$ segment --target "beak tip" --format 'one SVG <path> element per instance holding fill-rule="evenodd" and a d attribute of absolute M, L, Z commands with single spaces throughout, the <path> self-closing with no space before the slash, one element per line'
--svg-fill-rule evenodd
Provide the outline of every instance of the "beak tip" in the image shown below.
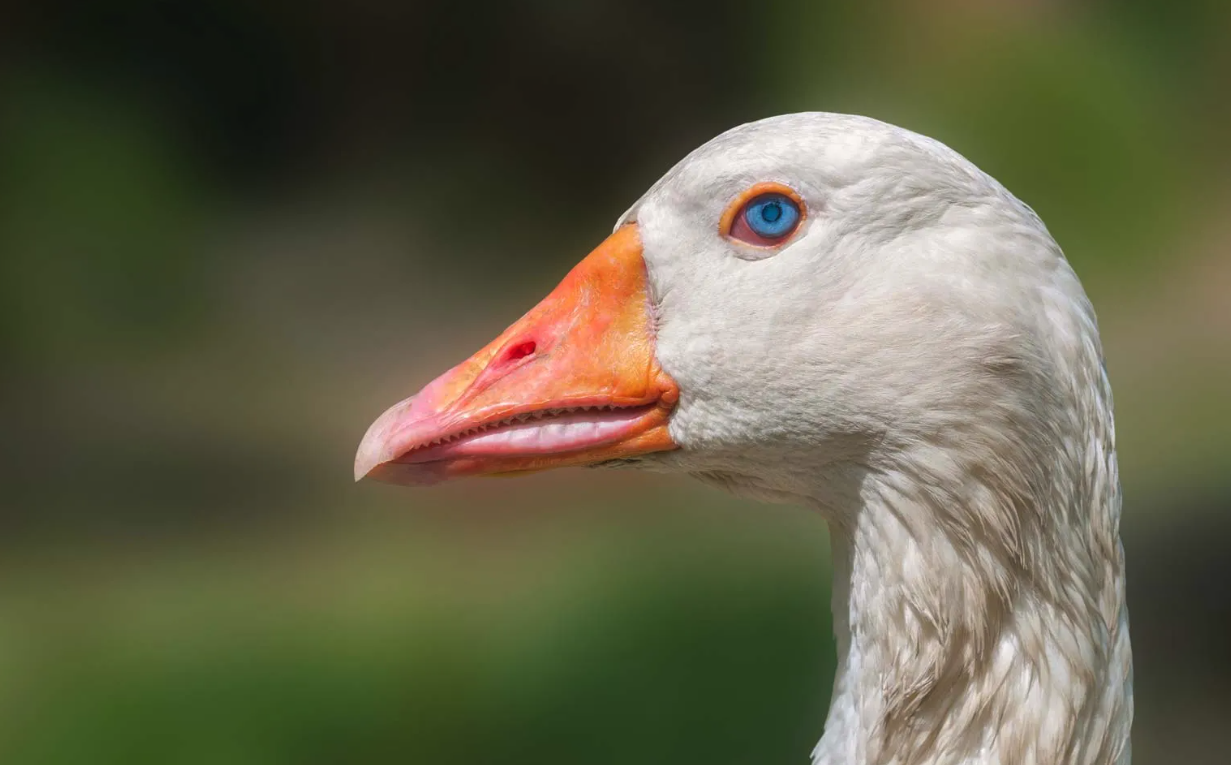
<path fill-rule="evenodd" d="M 366 442 L 360 448 L 356 456 L 353 470 L 354 482 L 358 483 L 368 476 L 371 472 L 379 463 L 372 459 L 371 455 L 365 453 Z"/>
<path fill-rule="evenodd" d="M 357 483 L 370 476 L 382 465 L 397 457 L 399 453 L 393 452 L 394 446 L 390 443 L 400 420 L 411 406 L 415 397 L 411 397 L 394 405 L 381 414 L 368 428 L 360 442 L 355 456 L 354 467 L 354 481 Z"/>
<path fill-rule="evenodd" d="M 378 419 L 365 435 L 356 452 L 353 469 L 354 481 L 358 483 L 370 475 L 378 467 L 390 459 L 386 454 L 386 445 L 383 431 L 382 422 Z"/>

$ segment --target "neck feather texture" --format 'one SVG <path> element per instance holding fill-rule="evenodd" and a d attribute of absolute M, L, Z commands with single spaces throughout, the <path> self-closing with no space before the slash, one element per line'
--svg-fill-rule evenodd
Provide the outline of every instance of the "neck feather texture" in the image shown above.
<path fill-rule="evenodd" d="M 965 477 L 957 484 L 919 466 L 935 462 L 935 454 L 904 463 L 913 467 L 873 475 L 863 486 L 857 511 L 830 515 L 835 572 L 833 604 L 839 663 L 826 731 L 813 754 L 816 765 L 1128 765 L 1132 704 L 1132 671 L 1126 607 L 1123 554 L 1118 535 L 1119 497 L 1113 450 L 1097 450 L 1098 438 L 1071 449 L 1075 469 L 1056 471 L 1050 491 L 1013 490 L 987 472 L 949 465 Z"/>

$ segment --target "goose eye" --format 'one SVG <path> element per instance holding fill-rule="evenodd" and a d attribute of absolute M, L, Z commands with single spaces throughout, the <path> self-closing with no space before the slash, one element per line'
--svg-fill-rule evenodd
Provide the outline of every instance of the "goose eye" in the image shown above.
<path fill-rule="evenodd" d="M 759 247 L 772 247 L 782 244 L 797 230 L 804 217 L 803 204 L 792 191 L 777 184 L 758 184 L 735 201 L 724 216 L 723 233 L 736 240 Z"/>

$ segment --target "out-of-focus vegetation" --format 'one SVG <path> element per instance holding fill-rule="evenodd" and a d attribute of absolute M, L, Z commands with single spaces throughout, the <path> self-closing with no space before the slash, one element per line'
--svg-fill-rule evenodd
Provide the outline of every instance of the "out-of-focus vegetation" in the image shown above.
<path fill-rule="evenodd" d="M 1220 762 L 1231 680 L 1231 575 L 1226 516 L 1231 500 L 1231 147 L 1231 6 L 1216 2 L 802 2 L 532 2 L 463 10 L 453 3 L 120 2 L 17 5 L 0 20 L 0 385 L 3 546 L 0 581 L 0 761 L 7 763 L 771 763 L 802 762 L 820 733 L 834 664 L 827 603 L 828 547 L 822 522 L 801 510 L 745 504 L 682 479 L 588 470 L 411 492 L 349 483 L 352 451 L 371 417 L 486 341 L 546 292 L 644 188 L 684 153 L 729 126 L 769 114 L 808 109 L 863 112 L 938 137 L 975 161 L 1039 211 L 1065 249 L 1098 307 L 1117 403 L 1137 675 L 1136 753 L 1141 762 Z"/>

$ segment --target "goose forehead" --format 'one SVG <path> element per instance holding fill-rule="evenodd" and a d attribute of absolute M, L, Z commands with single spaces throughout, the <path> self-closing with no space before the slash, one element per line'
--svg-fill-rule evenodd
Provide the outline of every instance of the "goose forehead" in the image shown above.
<path fill-rule="evenodd" d="M 745 183 L 752 180 L 775 179 L 785 181 L 820 183 L 835 182 L 872 159 L 886 138 L 881 131 L 856 129 L 845 131 L 834 130 L 827 122 L 803 121 L 753 123 L 724 133 L 694 151 L 672 169 L 656 186 L 657 190 L 686 194 L 711 191 L 716 183 Z"/>
<path fill-rule="evenodd" d="M 869 156 L 885 143 L 909 135 L 909 131 L 868 118 L 822 113 L 804 113 L 771 118 L 739 126 L 723 133 L 696 149 L 677 166 L 683 172 L 717 158 L 722 162 L 730 164 L 747 163 L 754 164 L 761 160 L 774 162 L 795 161 L 806 158 L 855 161 Z"/>
<path fill-rule="evenodd" d="M 870 119 L 820 113 L 803 113 L 768 118 L 732 128 L 695 149 L 678 162 L 645 192 L 617 222 L 616 227 L 637 220 L 640 209 L 651 200 L 703 199 L 731 186 L 768 173 L 783 176 L 787 170 L 795 180 L 810 168 L 832 167 L 839 163 L 825 161 L 827 156 L 845 153 L 855 157 L 860 146 L 867 152 L 875 134 L 887 126 Z"/>
<path fill-rule="evenodd" d="M 826 113 L 801 113 L 765 119 L 733 128 L 697 148 L 668 171 L 621 217 L 617 225 L 640 220 L 641 209 L 651 204 L 664 204 L 683 210 L 706 210 L 723 203 L 754 181 L 771 180 L 787 183 L 803 194 L 824 199 L 848 187 L 861 191 L 882 190 L 885 201 L 900 194 L 915 197 L 930 189 L 943 189 L 945 198 L 973 194 L 984 196 L 998 185 L 958 153 L 936 140 L 870 118 Z"/>

